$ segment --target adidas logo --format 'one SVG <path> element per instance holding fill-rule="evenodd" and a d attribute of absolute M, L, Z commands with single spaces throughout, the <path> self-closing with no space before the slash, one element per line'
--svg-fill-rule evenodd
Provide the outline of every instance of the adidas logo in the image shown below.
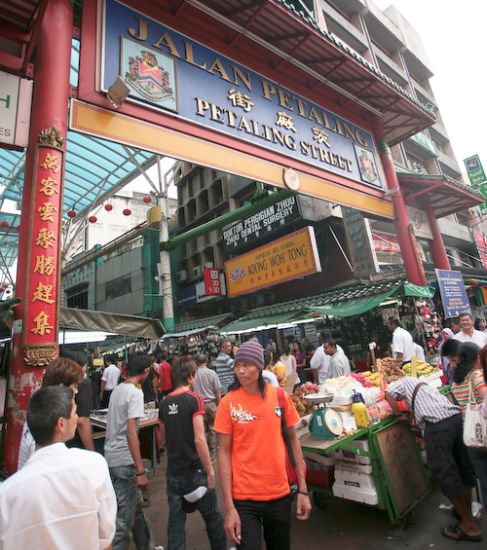
<path fill-rule="evenodd" d="M 178 413 L 178 404 L 176 403 L 172 403 L 174 404 L 169 404 L 169 410 L 168 414 L 171 415 L 179 414 Z"/>

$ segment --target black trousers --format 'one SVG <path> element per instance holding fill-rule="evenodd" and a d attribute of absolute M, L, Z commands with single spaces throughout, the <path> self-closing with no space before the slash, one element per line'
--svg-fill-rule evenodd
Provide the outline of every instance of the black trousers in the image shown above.
<path fill-rule="evenodd" d="M 239 514 L 241 522 L 241 543 L 236 547 L 240 550 L 261 550 L 262 546 L 262 527 L 267 550 L 290 550 L 290 531 L 291 497 L 288 495 L 279 499 L 267 501 L 239 500 L 234 500 L 235 506 Z"/>

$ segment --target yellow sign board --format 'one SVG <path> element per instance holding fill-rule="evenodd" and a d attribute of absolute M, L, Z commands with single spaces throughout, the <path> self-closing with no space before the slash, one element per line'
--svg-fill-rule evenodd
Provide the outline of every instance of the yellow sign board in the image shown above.
<path fill-rule="evenodd" d="M 298 278 L 321 271 L 321 267 L 313 228 L 309 226 L 225 262 L 225 267 L 228 297 L 233 297 Z"/>

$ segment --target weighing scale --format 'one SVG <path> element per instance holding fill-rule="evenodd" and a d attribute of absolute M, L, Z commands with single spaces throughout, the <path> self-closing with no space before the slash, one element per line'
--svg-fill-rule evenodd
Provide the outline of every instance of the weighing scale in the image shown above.
<path fill-rule="evenodd" d="M 325 408 L 324 403 L 331 401 L 333 399 L 333 395 L 329 394 L 323 395 L 315 394 L 311 394 L 304 397 L 309 401 L 318 406 L 317 408 L 312 414 L 309 425 L 309 430 L 313 439 L 322 439 L 331 440 L 342 434 L 344 430 L 343 422 L 340 414 L 333 410 Z"/>

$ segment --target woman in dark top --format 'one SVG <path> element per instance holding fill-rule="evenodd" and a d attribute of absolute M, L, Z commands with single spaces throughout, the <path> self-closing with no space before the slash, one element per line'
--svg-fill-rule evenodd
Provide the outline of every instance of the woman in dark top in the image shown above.
<path fill-rule="evenodd" d="M 298 342 L 293 342 L 293 348 L 292 355 L 295 357 L 297 366 L 297 372 L 301 383 L 306 383 L 306 378 L 305 369 L 307 361 L 307 357 L 306 353 L 303 349 L 302 345 Z"/>

